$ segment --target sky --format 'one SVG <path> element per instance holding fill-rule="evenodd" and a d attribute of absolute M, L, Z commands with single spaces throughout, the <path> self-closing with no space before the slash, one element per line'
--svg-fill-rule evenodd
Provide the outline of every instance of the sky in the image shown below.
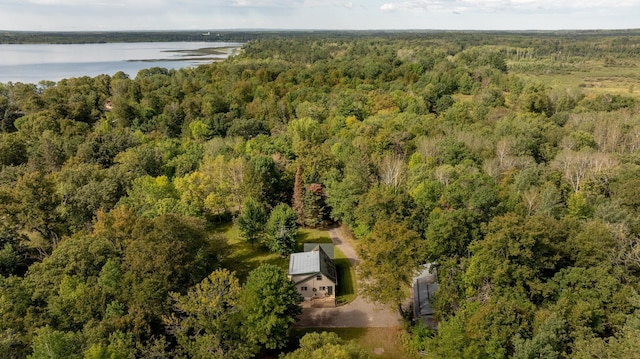
<path fill-rule="evenodd" d="M 640 0 L 0 0 L 0 30 L 52 31 L 181 30 L 250 29 L 327 29 L 331 30 L 434 29 L 461 30 L 550 30 L 573 29 L 621 29 L 640 28 Z"/>

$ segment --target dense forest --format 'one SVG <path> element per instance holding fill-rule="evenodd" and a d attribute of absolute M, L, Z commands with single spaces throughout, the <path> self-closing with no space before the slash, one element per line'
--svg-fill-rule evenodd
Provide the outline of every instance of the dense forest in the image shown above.
<path fill-rule="evenodd" d="M 639 33 L 619 32 L 501 33 L 429 32 L 252 34 L 240 54 L 223 62 L 178 70 L 155 68 L 141 71 L 133 78 L 123 73 L 32 84 L 0 84 L 0 355 L 4 358 L 245 358 L 284 351 L 300 300 L 282 269 L 264 264 L 241 276 L 224 267 L 228 244 L 215 228 L 233 220 L 246 240 L 284 255 L 292 251 L 296 226 L 314 227 L 336 222 L 352 230 L 362 257 L 363 295 L 396 307 L 407 298 L 411 278 L 424 263 L 436 263 L 440 285 L 435 302 L 438 330 L 407 324 L 407 348 L 430 358 L 634 358 L 640 354 L 640 218 L 640 105 L 637 99 Z M 280 354 L 289 358 L 363 358 L 366 352 L 325 332 L 306 336 L 296 351 Z M 587 79 L 588 72 L 607 74 Z"/>

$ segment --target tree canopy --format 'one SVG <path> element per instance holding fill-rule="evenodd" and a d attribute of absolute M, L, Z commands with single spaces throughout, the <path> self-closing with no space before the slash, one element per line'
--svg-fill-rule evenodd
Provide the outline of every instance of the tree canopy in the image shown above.
<path fill-rule="evenodd" d="M 0 84 L 0 355 L 12 358 L 41 357 L 46 350 L 63 357 L 250 356 L 266 350 L 275 355 L 284 349 L 300 301 L 284 272 L 284 256 L 297 249 L 297 225 L 321 227 L 330 222 L 348 225 L 361 252 L 364 295 L 378 301 L 397 304 L 406 299 L 413 274 L 427 262 L 437 267 L 439 287 L 433 305 L 438 332 L 414 331 L 411 341 L 427 357 L 633 357 L 637 346 L 640 272 L 639 180 L 640 122 L 637 75 L 640 35 L 637 30 L 618 31 L 506 32 L 221 32 L 220 38 L 245 42 L 237 55 L 220 62 L 176 70 L 149 68 L 131 76 L 123 73 L 66 79 L 58 82 Z M 272 266 L 260 267 L 243 282 L 224 269 L 230 246 L 217 229 L 236 223 L 243 238 L 280 254 Z M 360 358 L 357 348 L 328 336 L 306 339 L 295 356 L 339 355 Z M 24 33 L 15 42 L 69 39 L 63 34 Z M 144 34 L 141 39 L 187 39 L 189 34 Z M 134 34 L 101 34 L 114 42 Z M 76 41 L 93 41 L 99 34 L 85 34 Z"/>

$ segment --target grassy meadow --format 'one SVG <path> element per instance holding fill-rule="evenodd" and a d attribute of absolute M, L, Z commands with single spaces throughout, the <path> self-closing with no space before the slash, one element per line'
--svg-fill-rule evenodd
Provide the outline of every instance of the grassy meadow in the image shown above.
<path fill-rule="evenodd" d="M 573 59 L 549 59 L 545 61 L 535 60 L 512 60 L 507 63 L 510 73 L 517 74 L 528 80 L 539 81 L 554 89 L 564 90 L 569 89 L 579 89 L 586 96 L 593 96 L 601 94 L 612 94 L 630 96 L 640 99 L 640 73 L 638 69 L 640 59 L 628 57 L 622 60 L 606 59 L 579 60 Z"/>

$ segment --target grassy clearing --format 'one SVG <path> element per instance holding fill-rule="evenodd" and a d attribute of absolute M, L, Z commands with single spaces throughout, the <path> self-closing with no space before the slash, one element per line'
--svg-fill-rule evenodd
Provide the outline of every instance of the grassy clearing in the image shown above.
<path fill-rule="evenodd" d="M 251 271 L 262 264 L 274 264 L 284 269 L 288 269 L 288 259 L 270 251 L 265 246 L 260 243 L 254 243 L 253 249 L 250 242 L 245 241 L 241 236 L 237 225 L 230 223 L 226 223 L 216 228 L 216 233 L 222 233 L 226 238 L 229 246 L 227 256 L 223 261 L 222 266 L 232 271 L 235 271 L 238 278 L 243 282 Z"/>
<path fill-rule="evenodd" d="M 310 329 L 295 329 L 292 334 L 293 342 L 297 342 L 305 334 L 311 332 L 321 332 L 323 331 L 334 332 L 344 340 L 353 340 L 370 354 L 372 358 L 387 359 L 411 359 L 416 357 L 410 353 L 406 352 L 403 346 L 401 337 L 403 332 L 402 328 L 328 328 L 324 329 L 318 328 Z"/>
<path fill-rule="evenodd" d="M 251 271 L 262 264 L 274 264 L 286 270 L 288 269 L 289 257 L 283 257 L 269 251 L 270 250 L 260 243 L 254 243 L 253 249 L 250 243 L 246 241 L 241 237 L 237 225 L 230 222 L 216 227 L 214 231 L 222 234 L 227 238 L 228 248 L 228 252 L 226 257 L 223 261 L 222 266 L 232 271 L 235 271 L 238 278 L 243 282 Z M 338 303 L 346 303 L 352 301 L 356 296 L 356 281 L 355 272 L 345 255 L 336 247 L 335 256 L 335 261 L 338 274 L 337 299 Z M 303 228 L 298 230 L 298 250 L 302 251 L 304 243 L 331 243 L 331 240 L 326 230 Z"/>
<path fill-rule="evenodd" d="M 564 72 L 546 71 L 532 72 L 519 69 L 518 62 L 512 63 L 512 72 L 522 76 L 527 79 L 538 80 L 554 88 L 562 89 L 567 88 L 580 88 L 584 93 L 593 95 L 609 93 L 635 97 L 640 99 L 640 78 L 637 67 L 640 63 L 627 62 L 612 66 L 608 66 L 604 65 L 602 60 L 591 60 L 589 61 L 583 61 L 578 64 L 566 64 L 572 66 L 570 70 Z M 541 66 L 539 60 L 537 65 Z M 549 63 L 550 68 L 553 65 Z"/>

